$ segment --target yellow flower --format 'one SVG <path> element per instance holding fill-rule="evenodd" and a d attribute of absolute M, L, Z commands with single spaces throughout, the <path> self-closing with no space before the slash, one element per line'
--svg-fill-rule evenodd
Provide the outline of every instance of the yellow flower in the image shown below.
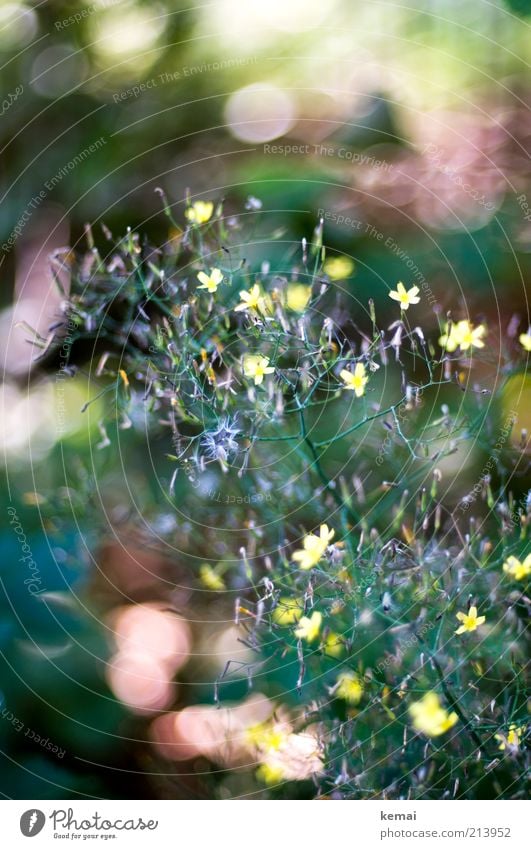
<path fill-rule="evenodd" d="M 265 310 L 265 304 L 264 297 L 258 284 L 254 284 L 249 291 L 242 290 L 239 294 L 242 302 L 235 307 L 235 311 L 252 310 L 264 312 Z"/>
<path fill-rule="evenodd" d="M 459 347 L 462 351 L 466 351 L 471 347 L 483 348 L 485 344 L 482 339 L 486 332 L 485 326 L 481 324 L 475 327 L 467 320 L 462 320 L 454 324 L 446 323 L 446 328 L 445 332 L 439 339 L 439 344 L 450 353 L 455 351 Z"/>
<path fill-rule="evenodd" d="M 309 642 L 313 642 L 319 635 L 323 615 L 315 610 L 310 617 L 303 616 L 300 620 L 298 625 L 294 632 L 295 636 L 299 639 L 303 639 Z"/>
<path fill-rule="evenodd" d="M 440 345 L 449 352 L 451 353 L 455 351 L 459 345 L 459 340 L 458 325 L 454 323 L 448 322 L 446 324 L 445 332 L 438 340 Z"/>
<path fill-rule="evenodd" d="M 323 763 L 318 742 L 314 734 L 307 732 L 288 734 L 279 747 L 273 750 L 269 749 L 259 755 L 259 759 L 264 759 L 257 772 L 258 777 L 268 784 L 273 784 L 283 780 L 308 780 L 314 773 L 322 771 Z"/>
<path fill-rule="evenodd" d="M 509 727 L 507 734 L 495 734 L 495 739 L 500 741 L 499 750 L 503 751 L 507 748 L 518 749 L 520 740 L 526 729 L 525 726 L 517 727 L 515 723 L 512 723 Z"/>
<path fill-rule="evenodd" d="M 363 363 L 357 363 L 353 373 L 345 369 L 340 372 L 340 377 L 346 385 L 346 388 L 355 392 L 356 397 L 360 397 L 363 396 L 368 379 L 365 367 Z"/>
<path fill-rule="evenodd" d="M 299 620 L 303 612 L 303 606 L 300 599 L 293 599 L 280 597 L 277 605 L 273 611 L 272 614 L 273 621 L 277 624 L 283 626 L 294 624 Z"/>
<path fill-rule="evenodd" d="M 243 371 L 245 376 L 248 377 L 253 378 L 256 386 L 262 384 L 264 376 L 274 372 L 274 368 L 269 365 L 269 358 L 259 355 L 249 355 L 244 355 L 243 364 Z"/>
<path fill-rule="evenodd" d="M 246 741 L 249 745 L 258 749 L 262 752 L 275 751 L 279 749 L 286 740 L 291 731 L 291 727 L 288 723 L 282 722 L 265 722 L 250 727 L 246 729 L 245 736 Z"/>
<path fill-rule="evenodd" d="M 518 581 L 525 580 L 531 573 L 531 553 L 528 554 L 523 562 L 519 560 L 514 556 L 509 556 L 503 567 L 503 571 Z"/>
<path fill-rule="evenodd" d="M 202 271 L 197 274 L 197 277 L 202 284 L 197 288 L 206 290 L 212 294 L 216 292 L 220 284 L 224 278 L 222 272 L 217 268 L 211 268 L 210 275 L 208 275 Z"/>
<path fill-rule="evenodd" d="M 324 555 L 327 548 L 335 533 L 333 529 L 329 529 L 327 525 L 324 524 L 320 526 L 319 536 L 312 533 L 305 536 L 303 540 L 303 549 L 296 550 L 293 555 L 293 560 L 299 563 L 299 568 L 306 570 L 310 569 L 317 565 Z"/>
<path fill-rule="evenodd" d="M 344 652 L 345 647 L 340 635 L 331 631 L 324 641 L 322 647 L 325 655 L 330 657 L 337 658 L 341 657 Z"/>
<path fill-rule="evenodd" d="M 414 286 L 408 290 L 406 290 L 402 282 L 398 282 L 397 289 L 389 292 L 389 297 L 392 299 L 400 302 L 401 310 L 405 311 L 412 305 L 419 303 L 420 299 L 417 295 L 420 290 L 417 286 Z"/>
<path fill-rule="evenodd" d="M 432 691 L 425 693 L 421 700 L 412 703 L 408 709 L 413 721 L 413 726 L 417 732 L 421 732 L 429 736 L 438 736 L 444 733 L 454 726 L 458 720 L 458 715 L 454 712 L 449 713 L 440 703 L 438 695 Z"/>
<path fill-rule="evenodd" d="M 520 343 L 527 352 L 531 352 L 531 327 L 527 332 L 520 335 L 519 340 Z"/>
<path fill-rule="evenodd" d="M 486 618 L 485 616 L 478 616 L 476 607 L 472 605 L 469 610 L 468 614 L 461 612 L 456 613 L 456 618 L 463 624 L 454 632 L 458 635 L 467 632 L 472 632 L 476 630 L 478 626 L 484 623 Z"/>
<path fill-rule="evenodd" d="M 214 204 L 211 202 L 197 201 L 185 210 L 185 216 L 190 223 L 197 224 L 203 224 L 210 220 L 214 210 Z"/>
<path fill-rule="evenodd" d="M 335 694 L 338 698 L 342 699 L 350 704 L 357 705 L 360 701 L 363 695 L 364 690 L 363 685 L 358 675 L 353 672 L 342 672 L 337 679 L 337 685 L 335 690 Z"/>
<path fill-rule="evenodd" d="M 199 571 L 199 577 L 202 584 L 206 589 L 213 591 L 221 591 L 226 589 L 226 585 L 222 578 L 210 565 L 205 563 L 200 566 Z"/>
<path fill-rule="evenodd" d="M 288 286 L 286 296 L 287 307 L 294 312 L 303 313 L 310 301 L 312 290 L 311 286 L 298 283 L 293 283 Z"/>
<path fill-rule="evenodd" d="M 257 778 L 267 785 L 274 785 L 280 783 L 284 778 L 284 770 L 280 764 L 276 763 L 269 763 L 267 762 L 260 765 L 257 770 L 256 773 Z"/>
<path fill-rule="evenodd" d="M 458 322 L 459 345 L 462 351 L 466 351 L 472 347 L 483 348 L 485 344 L 482 339 L 486 332 L 485 326 L 481 324 L 475 327 L 468 321 Z"/>
<path fill-rule="evenodd" d="M 351 275 L 354 269 L 354 262 L 349 258 L 345 256 L 340 256 L 336 257 L 332 257 L 326 260 L 323 267 L 324 271 L 332 281 L 342 280 Z"/>

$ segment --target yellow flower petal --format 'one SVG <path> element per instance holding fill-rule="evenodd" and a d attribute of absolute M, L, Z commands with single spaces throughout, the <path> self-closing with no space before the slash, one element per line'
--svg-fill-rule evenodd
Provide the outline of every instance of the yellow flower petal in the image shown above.
<path fill-rule="evenodd" d="M 214 204 L 211 202 L 197 201 L 185 210 L 185 216 L 190 223 L 199 224 L 206 223 L 211 218 L 214 208 Z"/>

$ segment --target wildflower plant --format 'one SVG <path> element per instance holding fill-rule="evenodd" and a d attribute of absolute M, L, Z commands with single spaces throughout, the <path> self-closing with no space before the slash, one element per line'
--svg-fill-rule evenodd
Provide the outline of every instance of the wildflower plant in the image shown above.
<path fill-rule="evenodd" d="M 499 426 L 504 392 L 497 387 L 493 336 L 481 316 L 471 317 L 457 304 L 447 316 L 428 308 L 417 285 L 389 280 L 367 305 L 355 301 L 346 282 L 356 272 L 353 260 L 327 253 L 322 220 L 302 241 L 250 224 L 213 201 L 195 202 L 179 214 L 163 198 L 171 229 L 167 243 L 157 250 L 132 231 L 119 242 L 75 259 L 63 319 L 76 322 L 71 358 L 79 360 L 90 344 L 90 397 L 104 399 L 106 443 L 98 452 L 111 458 L 120 449 L 127 465 L 124 434 L 131 427 L 157 447 L 157 496 L 142 507 L 146 536 L 151 540 L 157 514 L 170 506 L 177 519 L 167 532 L 157 530 L 156 544 L 180 551 L 176 586 L 186 586 L 236 630 L 244 661 L 237 651 L 213 677 L 207 694 L 191 681 L 172 706 L 178 727 L 181 713 L 207 699 L 239 718 L 251 691 L 269 699 L 269 715 L 250 725 L 238 718 L 238 744 L 226 737 L 223 757 L 212 743 L 201 755 L 228 772 L 205 775 L 211 795 L 237 793 L 242 770 L 256 795 L 361 798 L 517 797 L 526 765 L 525 624 L 529 570 L 529 504 L 508 485 L 526 462 L 527 443 L 516 424 L 473 500 L 476 479 L 465 458 Z M 243 500 L 225 512 L 206 493 L 212 480 Z M 522 369 L 522 346 L 502 344 L 504 378 Z M 262 491 L 274 497 L 257 505 L 250 496 Z M 47 357 L 60 342 L 60 329 L 45 353 Z"/>

